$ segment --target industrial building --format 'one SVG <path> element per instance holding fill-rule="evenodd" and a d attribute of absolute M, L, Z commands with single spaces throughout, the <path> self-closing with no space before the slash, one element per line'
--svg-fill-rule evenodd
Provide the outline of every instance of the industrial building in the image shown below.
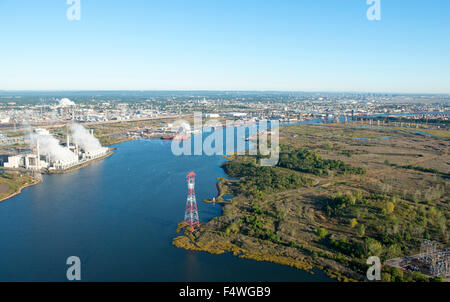
<path fill-rule="evenodd" d="M 2 161 L 3 168 L 18 169 L 24 169 L 42 172 L 63 171 L 85 163 L 103 157 L 109 153 L 109 148 L 101 147 L 95 149 L 87 150 L 77 144 L 71 144 L 69 133 L 65 145 L 61 145 L 46 129 L 35 129 L 33 132 L 33 137 L 31 145 L 30 152 L 7 156 Z M 93 136 L 91 131 L 90 135 Z"/>

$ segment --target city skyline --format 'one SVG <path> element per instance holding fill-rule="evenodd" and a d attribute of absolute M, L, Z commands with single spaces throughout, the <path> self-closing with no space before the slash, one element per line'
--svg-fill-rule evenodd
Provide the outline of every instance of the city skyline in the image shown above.
<path fill-rule="evenodd" d="M 23 1 L 1 1 L 0 6 L 0 27 L 4 29 L 0 51 L 0 90 L 7 91 L 115 91 L 119 90 L 138 91 L 261 91 L 365 93 L 449 94 L 450 64 L 448 32 L 450 21 L 446 14 L 450 5 L 444 1 L 434 1 L 430 4 L 422 1 L 381 1 L 381 21 L 368 21 L 366 15 L 368 7 L 366 1 L 355 0 L 342 3 L 326 0 L 313 3 L 305 1 L 284 1 L 274 6 L 272 2 L 238 1 L 211 3 L 206 1 L 182 2 L 135 1 L 131 3 L 81 0 L 81 21 L 68 21 L 66 17 L 67 1 L 41 1 L 34 3 Z"/>

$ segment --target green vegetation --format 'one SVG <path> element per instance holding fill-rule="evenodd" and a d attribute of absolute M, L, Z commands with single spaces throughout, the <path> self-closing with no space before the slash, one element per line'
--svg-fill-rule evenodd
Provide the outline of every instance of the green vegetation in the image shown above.
<path fill-rule="evenodd" d="M 321 269 L 339 280 L 366 280 L 367 257 L 377 255 L 383 262 L 389 259 L 417 254 L 422 239 L 430 239 L 448 247 L 448 232 L 450 217 L 448 186 L 448 178 L 441 176 L 450 171 L 448 156 L 448 141 L 432 137 L 401 133 L 397 130 L 361 128 L 333 125 L 302 125 L 282 128 L 280 137 L 281 145 L 280 163 L 275 167 L 259 167 L 259 156 L 233 156 L 223 166 L 231 180 L 220 180 L 221 193 L 232 194 L 235 198 L 223 201 L 223 215 L 204 224 L 195 235 L 185 242 L 178 238 L 177 246 L 195 248 L 213 253 L 217 250 L 230 251 L 241 257 L 273 262 L 299 267 L 306 267 L 304 263 Z M 408 273 L 398 269 L 383 266 L 382 280 L 395 282 L 412 281 L 442 281 L 438 278 L 431 278 L 419 273 Z M 356 137 L 383 137 L 388 135 L 391 139 L 366 142 L 352 139 Z"/>
<path fill-rule="evenodd" d="M 17 131 L 13 132 L 9 132 L 7 133 L 7 137 L 11 138 L 15 138 L 24 136 L 25 134 L 25 132 L 21 131 Z"/>
<path fill-rule="evenodd" d="M 0 172 L 0 202 L 11 197 L 20 192 L 24 187 L 35 184 L 38 182 L 29 175 L 25 174 L 17 173 Z"/>
<path fill-rule="evenodd" d="M 338 192 L 331 197 L 326 200 L 324 209 L 329 217 L 335 217 L 344 215 L 344 210 L 349 208 L 358 204 L 367 204 L 367 199 L 363 195 L 361 191 L 358 191 L 354 193 L 347 192 L 347 193 Z M 385 198 L 384 196 L 379 198 Z"/>
<path fill-rule="evenodd" d="M 445 176 L 446 177 L 450 177 L 450 173 L 445 173 L 440 171 L 436 169 L 431 168 L 427 168 L 418 166 L 410 165 L 406 165 L 408 166 L 401 166 L 401 168 L 418 171 L 423 172 L 436 174 Z"/>
<path fill-rule="evenodd" d="M 326 160 L 315 152 L 310 151 L 303 149 L 292 150 L 292 148 L 284 147 L 280 155 L 278 166 L 302 172 L 309 173 L 316 175 L 329 175 L 331 171 L 336 171 L 337 174 L 364 174 L 365 170 L 361 168 L 355 168 L 347 164 L 340 160 Z"/>
<path fill-rule="evenodd" d="M 238 193 L 245 194 L 254 198 L 263 198 L 268 194 L 284 190 L 294 189 L 311 185 L 313 181 L 295 172 L 282 172 L 273 167 L 260 167 L 253 163 L 249 163 L 233 161 L 229 162 L 225 162 L 222 166 L 228 176 L 241 179 L 238 189 Z"/>
<path fill-rule="evenodd" d="M 404 271 L 394 267 L 383 266 L 382 273 L 382 281 L 387 282 L 441 282 L 445 281 L 440 277 L 430 278 L 419 272 L 414 272 L 412 273 Z"/>
<path fill-rule="evenodd" d="M 327 230 L 324 228 L 319 228 L 317 231 L 317 235 L 321 238 L 325 238 L 328 234 Z"/>

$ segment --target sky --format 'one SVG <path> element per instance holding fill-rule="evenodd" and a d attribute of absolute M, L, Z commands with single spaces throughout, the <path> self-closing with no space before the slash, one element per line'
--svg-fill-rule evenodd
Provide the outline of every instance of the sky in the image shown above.
<path fill-rule="evenodd" d="M 381 0 L 381 21 L 368 21 L 366 14 L 368 7 L 366 0 L 111 0 L 81 0 L 80 21 L 68 21 L 66 14 L 69 7 L 65 0 L 0 0 L 0 90 L 267 90 L 410 93 L 450 93 L 450 0 Z"/>

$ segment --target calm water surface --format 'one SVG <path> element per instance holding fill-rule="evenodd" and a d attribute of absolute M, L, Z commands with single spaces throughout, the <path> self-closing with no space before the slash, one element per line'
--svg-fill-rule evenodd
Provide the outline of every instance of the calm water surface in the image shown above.
<path fill-rule="evenodd" d="M 0 281 L 66 281 L 66 257 L 77 256 L 82 260 L 82 281 L 331 281 L 323 272 L 317 270 L 314 274 L 280 265 L 237 258 L 229 254 L 219 255 L 187 251 L 173 247 L 171 241 L 176 235 L 175 230 L 178 222 L 183 219 L 186 196 L 186 173 L 196 171 L 196 192 L 201 223 L 221 214 L 221 206 L 202 203 L 204 199 L 215 197 L 217 177 L 226 177 L 220 166 L 224 159 L 220 157 L 192 156 L 177 157 L 172 155 L 169 142 L 156 140 L 140 140 L 119 144 L 115 154 L 105 160 L 65 175 L 46 175 L 42 184 L 25 189 L 21 194 L 0 204 Z"/>

